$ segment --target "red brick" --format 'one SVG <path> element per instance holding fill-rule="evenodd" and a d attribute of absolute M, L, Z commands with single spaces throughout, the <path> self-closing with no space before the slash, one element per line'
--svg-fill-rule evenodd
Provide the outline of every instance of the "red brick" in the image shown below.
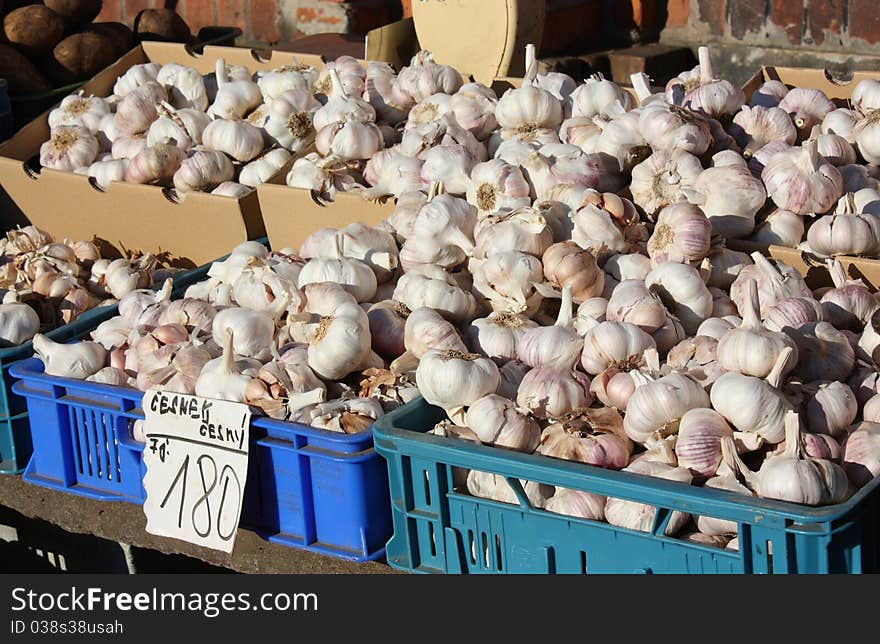
<path fill-rule="evenodd" d="M 849 5 L 849 33 L 850 37 L 860 39 L 872 45 L 880 43 L 880 11 L 877 10 L 877 5 L 876 0 L 850 0 Z"/>
<path fill-rule="evenodd" d="M 769 19 L 775 25 L 786 32 L 789 43 L 794 44 L 800 44 L 803 36 L 803 18 L 804 14 L 802 4 L 792 2 L 789 0 L 770 0 L 770 10 Z"/>
<path fill-rule="evenodd" d="M 107 21 L 119 22 L 123 22 L 123 4 L 122 0 L 104 0 L 101 11 L 95 19 L 95 22 L 109 22 Z"/>
<path fill-rule="evenodd" d="M 723 35 L 725 26 L 725 0 L 698 0 L 699 14 L 700 20 L 708 25 L 710 33 L 717 35 Z"/>
<path fill-rule="evenodd" d="M 574 6 L 547 13 L 540 51 L 544 53 L 551 53 L 571 51 L 576 54 L 588 50 L 601 39 L 602 5 L 601 0 L 595 0 Z"/>
<path fill-rule="evenodd" d="M 250 32 L 254 38 L 260 41 L 268 43 L 277 43 L 280 37 L 279 24 L 280 16 L 278 4 L 277 0 L 250 0 Z"/>
<path fill-rule="evenodd" d="M 840 34 L 844 19 L 845 0 L 809 0 L 807 8 L 807 19 L 810 34 L 814 43 L 818 45 L 824 44 L 826 37 L 826 31 L 835 34 Z"/>
<path fill-rule="evenodd" d="M 404 19 L 412 17 L 412 0 L 401 0 L 402 10 L 402 16 Z"/>
<path fill-rule="evenodd" d="M 217 25 L 214 2 L 202 0 L 184 0 L 177 4 L 176 10 L 186 22 L 189 26 L 194 35 L 203 27 Z"/>
<path fill-rule="evenodd" d="M 658 29 L 658 4 L 657 0 L 631 0 L 633 22 L 640 32 L 647 34 L 657 33 Z"/>
<path fill-rule="evenodd" d="M 234 0 L 216 0 L 217 26 L 238 27 L 244 31 L 247 30 L 247 10 L 241 1 Z"/>
<path fill-rule="evenodd" d="M 730 4 L 730 10 L 729 21 L 731 29 L 731 35 L 739 40 L 747 34 L 757 32 L 764 26 L 765 17 L 765 4 L 764 0 L 739 0 Z"/>
<path fill-rule="evenodd" d="M 690 13 L 690 0 L 668 0 L 666 8 L 667 13 L 666 20 L 666 27 L 683 27 L 687 25 Z"/>

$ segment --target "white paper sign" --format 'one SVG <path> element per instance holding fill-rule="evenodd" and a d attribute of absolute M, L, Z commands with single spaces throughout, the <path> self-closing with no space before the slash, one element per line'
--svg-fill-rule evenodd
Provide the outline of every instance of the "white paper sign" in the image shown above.
<path fill-rule="evenodd" d="M 146 419 L 144 427 L 146 442 L 144 453 L 146 472 L 143 482 L 147 496 L 143 506 L 147 519 L 146 531 L 151 534 L 175 538 L 229 553 L 233 550 L 242 504 L 248 464 L 250 410 L 247 405 L 168 392 L 151 390 L 144 395 L 143 404 Z"/>

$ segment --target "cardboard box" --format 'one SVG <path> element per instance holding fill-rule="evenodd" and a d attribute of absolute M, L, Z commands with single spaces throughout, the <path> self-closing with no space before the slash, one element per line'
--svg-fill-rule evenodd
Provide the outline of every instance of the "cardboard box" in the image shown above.
<path fill-rule="evenodd" d="M 850 82 L 839 82 L 826 70 L 822 69 L 763 66 L 742 87 L 747 99 L 765 82 L 769 80 L 778 80 L 791 87 L 819 89 L 842 107 L 847 106 L 846 103 L 851 96 L 854 88 L 863 79 L 880 79 L 880 72 L 870 71 L 855 71 Z"/>
<path fill-rule="evenodd" d="M 182 267 L 196 267 L 226 254 L 237 244 L 266 235 L 256 190 L 240 199 L 195 192 L 177 197 L 172 191 L 155 186 L 115 182 L 105 190 L 99 188 L 86 176 L 38 167 L 39 146 L 50 137 L 46 113 L 33 121 L 0 147 L 0 185 L 5 193 L 0 201 L 0 215 L 5 230 L 20 224 L 31 223 L 50 232 L 57 238 L 96 239 L 108 254 L 129 250 L 169 253 L 175 264 Z M 294 54 L 280 51 L 266 57 L 248 49 L 206 46 L 200 55 L 182 45 L 162 42 L 144 42 L 92 79 L 83 89 L 86 94 L 109 96 L 116 79 L 133 65 L 150 61 L 163 64 L 173 62 L 188 65 L 205 74 L 213 72 L 216 59 L 222 56 L 228 64 L 246 65 L 251 71 L 268 70 L 288 62 Z M 323 68 L 320 56 L 299 54 L 297 60 Z"/>

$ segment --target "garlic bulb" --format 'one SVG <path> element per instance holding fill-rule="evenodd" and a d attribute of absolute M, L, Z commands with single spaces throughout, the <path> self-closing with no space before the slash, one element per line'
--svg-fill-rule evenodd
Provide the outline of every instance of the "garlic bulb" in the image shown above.
<path fill-rule="evenodd" d="M 857 160 L 856 152 L 853 146 L 844 138 L 832 133 L 823 133 L 818 125 L 813 128 L 808 140 L 815 140 L 818 154 L 835 166 L 843 166 L 854 164 Z"/>
<path fill-rule="evenodd" d="M 720 118 L 731 115 L 738 111 L 745 101 L 743 91 L 728 81 L 715 78 L 712 69 L 708 47 L 703 46 L 698 49 L 699 66 L 693 71 L 699 73 L 699 78 L 690 81 L 696 85 L 689 88 L 687 83 L 678 88 L 673 84 L 674 79 L 667 86 L 667 94 L 673 103 L 684 106 L 713 118 Z"/>
<path fill-rule="evenodd" d="M 486 299 L 494 311 L 528 312 L 536 309 L 542 298 L 541 294 L 535 291 L 535 286 L 542 280 L 542 269 L 541 262 L 533 256 L 517 251 L 503 251 L 490 254 L 486 260 L 471 259 L 469 269 L 473 277 L 473 290 Z"/>
<path fill-rule="evenodd" d="M 516 402 L 519 407 L 529 410 L 532 415 L 540 419 L 558 419 L 577 410 L 588 407 L 592 401 L 590 390 L 590 380 L 586 375 L 576 371 L 567 371 L 552 367 L 539 367 L 531 370 L 523 377 L 516 395 Z"/>
<path fill-rule="evenodd" d="M 364 98 L 376 111 L 377 119 L 395 125 L 405 121 L 415 102 L 410 95 L 400 88 L 393 68 L 385 63 L 371 61 L 367 66 L 365 84 Z"/>
<path fill-rule="evenodd" d="M 420 391 L 427 402 L 444 408 L 454 422 L 464 418 L 464 408 L 472 405 L 480 399 L 496 390 L 501 380 L 497 365 L 489 359 L 476 354 L 465 353 L 455 350 L 430 350 L 421 358 L 416 373 L 416 381 Z"/>
<path fill-rule="evenodd" d="M 603 292 L 605 280 L 605 273 L 597 266 L 595 258 L 590 252 L 582 249 L 575 243 L 571 241 L 564 241 L 552 245 L 543 253 L 542 260 L 544 276 L 553 287 L 560 290 L 567 285 L 571 287 L 573 302 L 579 304 L 585 301 L 598 296 Z"/>
<path fill-rule="evenodd" d="M 863 114 L 867 114 L 876 109 L 880 108 L 880 84 L 877 80 L 868 78 L 860 81 L 853 90 L 851 97 L 851 102 L 854 108 Z"/>
<path fill-rule="evenodd" d="M 116 80 L 113 89 L 114 97 L 122 98 L 142 85 L 150 81 L 155 81 L 162 66 L 156 63 L 135 64 L 130 68 Z"/>
<path fill-rule="evenodd" d="M 239 182 L 246 186 L 254 187 L 267 182 L 279 172 L 283 166 L 289 162 L 291 158 L 291 154 L 286 149 L 280 148 L 276 148 L 266 153 L 257 159 L 249 163 L 242 168 L 239 175 Z"/>
<path fill-rule="evenodd" d="M 794 145 L 797 139 L 797 132 L 787 112 L 781 108 L 760 106 L 750 107 L 744 105 L 739 113 L 734 116 L 730 132 L 733 137 L 742 150 L 743 155 L 747 160 L 758 150 L 768 143 L 775 141 L 783 141 L 789 145 Z"/>
<path fill-rule="evenodd" d="M 290 90 L 299 90 L 306 91 L 311 90 L 318 77 L 318 71 L 313 67 L 297 63 L 295 56 L 290 63 L 268 71 L 258 72 L 256 81 L 266 102 L 270 102 L 284 92 Z"/>
<path fill-rule="evenodd" d="M 660 298 L 666 308 L 679 319 L 687 332 L 692 335 L 703 321 L 711 316 L 713 303 L 711 295 L 697 270 L 690 265 L 671 262 L 666 262 L 653 269 L 645 279 L 646 286 Z"/>
<path fill-rule="evenodd" d="M 417 102 L 437 93 L 454 94 L 462 87 L 462 78 L 458 71 L 449 66 L 436 63 L 431 52 L 422 50 L 413 57 L 409 66 L 402 69 L 398 75 L 398 84 L 401 90 L 410 96 Z"/>
<path fill-rule="evenodd" d="M 392 299 L 402 302 L 412 310 L 423 307 L 434 308 L 448 319 L 457 323 L 472 319 L 476 311 L 476 302 L 472 294 L 462 289 L 452 276 L 439 267 L 428 265 L 419 268 L 419 272 L 411 271 L 402 276 L 395 287 Z"/>
<path fill-rule="evenodd" d="M 463 146 L 455 144 L 434 146 L 424 154 L 420 174 L 423 184 L 430 185 L 435 182 L 442 182 L 447 192 L 454 195 L 465 195 L 470 187 L 470 175 L 478 160 Z"/>
<path fill-rule="evenodd" d="M 695 518 L 700 533 L 711 536 L 728 535 L 734 535 L 738 533 L 739 526 L 738 522 L 702 515 Z M 718 489 L 741 494 L 751 497 L 753 493 L 738 481 L 730 467 L 725 462 L 724 466 L 729 472 L 722 475 L 713 477 L 705 482 L 704 487 Z"/>
<path fill-rule="evenodd" d="M 855 144 L 856 142 L 854 127 L 861 117 L 859 112 L 844 108 L 838 108 L 828 113 L 824 118 L 821 125 L 821 132 L 826 133 L 835 134 L 844 139 L 851 144 Z"/>
<path fill-rule="evenodd" d="M 223 350 L 222 357 L 205 365 L 195 384 L 195 392 L 198 396 L 234 402 L 246 402 L 246 390 L 253 377 L 240 370 L 243 365 L 237 361 L 233 349 L 235 335 L 231 328 L 225 328 L 222 338 L 222 344 Z"/>
<path fill-rule="evenodd" d="M 418 361 L 430 350 L 441 350 L 450 349 L 465 353 L 466 349 L 465 345 L 454 326 L 433 309 L 425 307 L 412 310 L 406 321 L 404 331 L 404 344 L 407 352 Z"/>
<path fill-rule="evenodd" d="M 757 178 L 761 178 L 761 174 L 763 170 L 770 158 L 779 152 L 787 151 L 793 148 L 784 141 L 778 140 L 769 143 L 757 150 L 747 162 L 749 168 L 752 174 Z"/>
<path fill-rule="evenodd" d="M 332 90 L 326 103 L 314 112 L 313 123 L 315 131 L 319 131 L 326 126 L 336 122 L 344 121 L 347 117 L 351 117 L 355 120 L 363 122 L 376 122 L 376 112 L 370 104 L 359 98 L 349 95 L 344 88 L 338 72 L 334 69 L 328 73 L 332 83 Z"/>
<path fill-rule="evenodd" d="M 268 107 L 266 121 L 263 127 L 270 138 L 279 145 L 293 152 L 303 151 L 314 139 L 316 132 L 316 128 L 313 124 L 313 117 L 322 106 L 310 92 L 303 90 L 287 90 L 274 99 Z"/>
<path fill-rule="evenodd" d="M 632 180 L 630 189 L 634 203 L 643 209 L 650 217 L 666 206 L 679 201 L 686 201 L 685 190 L 692 188 L 698 177 L 703 171 L 702 165 L 697 157 L 683 150 L 661 151 L 655 152 L 644 161 L 632 168 Z"/>
<path fill-rule="evenodd" d="M 637 242 L 642 240 L 643 227 L 638 222 L 638 214 L 632 202 L 613 193 L 599 193 L 594 190 L 588 190 L 582 200 L 582 204 L 571 216 L 573 224 L 572 240 L 582 247 L 592 252 L 600 261 L 610 255 L 617 253 L 628 253 L 633 249 Z"/>
<path fill-rule="evenodd" d="M 190 157 L 182 161 L 179 167 L 173 176 L 174 188 L 181 192 L 199 191 L 206 192 L 211 190 L 221 183 L 232 179 L 234 175 L 234 169 L 230 160 L 224 153 L 213 150 L 201 150 L 196 152 Z"/>
<path fill-rule="evenodd" d="M 779 301 L 767 310 L 764 320 L 764 326 L 767 330 L 777 332 L 782 331 L 786 328 L 797 329 L 807 324 L 823 320 L 824 313 L 819 303 L 812 298 L 800 297 L 788 297 Z"/>
<path fill-rule="evenodd" d="M 476 249 L 473 256 L 482 257 L 505 251 L 520 251 L 541 258 L 553 242 L 553 233 L 543 216 L 533 209 L 529 207 L 485 217 L 481 221 L 482 226 L 475 230 Z"/>
<path fill-rule="evenodd" d="M 759 224 L 748 239 L 764 246 L 777 245 L 793 248 L 797 247 L 804 236 L 804 218 L 790 211 L 779 209 L 775 209 Z"/>
<path fill-rule="evenodd" d="M 548 91 L 533 84 L 537 71 L 537 65 L 533 63 L 527 71 L 521 87 L 508 89 L 499 100 L 495 109 L 495 116 L 500 127 L 510 130 L 525 129 L 558 128 L 563 120 L 563 110 L 561 101 Z"/>
<path fill-rule="evenodd" d="M 792 88 L 780 101 L 778 107 L 784 110 L 790 114 L 801 139 L 808 135 L 814 126 L 820 124 L 828 113 L 834 110 L 836 106 L 821 90 L 801 88 Z"/>
<path fill-rule="evenodd" d="M 263 138 L 258 129 L 246 122 L 219 119 L 211 122 L 204 130 L 202 134 L 203 144 L 207 147 L 225 153 L 239 162 L 247 162 L 257 157 L 263 151 Z"/>
<path fill-rule="evenodd" d="M 186 153 L 177 146 L 166 144 L 159 144 L 154 146 L 146 148 L 131 159 L 126 167 L 125 176 L 125 181 L 134 183 L 147 184 L 169 184 L 186 157 Z"/>
<path fill-rule="evenodd" d="M 708 148 L 711 140 L 710 128 L 705 119 L 687 109 L 662 101 L 654 101 L 643 107 L 638 118 L 638 128 L 647 143 L 655 150 L 670 152 L 681 150 L 698 156 L 704 154 Z"/>
<path fill-rule="evenodd" d="M 469 203 L 475 204 L 480 212 L 490 214 L 502 210 L 512 210 L 522 207 L 531 205 L 529 186 L 522 174 L 521 168 L 497 159 L 475 165 L 471 172 L 470 179 L 471 183 L 467 190 L 467 198 Z"/>
<path fill-rule="evenodd" d="M 207 112 L 209 116 L 222 119 L 240 119 L 263 102 L 262 94 L 258 85 L 248 79 L 231 78 L 227 71 L 225 62 L 222 58 L 218 58 L 215 64 L 215 77 L 217 84 L 217 91 L 212 103 Z"/>
<path fill-rule="evenodd" d="M 720 340 L 728 330 L 738 327 L 742 320 L 735 316 L 726 316 L 721 318 L 717 317 L 709 318 L 703 322 L 697 330 L 696 337 L 704 336 Z"/>
<path fill-rule="evenodd" d="M 733 438 L 733 431 L 721 415 L 710 409 L 691 409 L 681 418 L 675 447 L 675 451 L 679 466 L 689 469 L 695 477 L 704 478 L 714 477 L 722 462 L 721 439 L 726 436 Z"/>
<path fill-rule="evenodd" d="M 615 287 L 607 306 L 607 320 L 631 323 L 648 333 L 652 333 L 658 330 L 666 323 L 667 313 L 663 304 L 657 296 L 649 290 L 642 279 L 628 279 L 621 282 Z"/>
<path fill-rule="evenodd" d="M 106 189 L 112 181 L 123 181 L 128 164 L 128 159 L 95 162 L 88 166 L 87 176 L 94 178 L 99 186 Z"/>
<path fill-rule="evenodd" d="M 472 403 L 466 413 L 467 426 L 477 435 L 482 443 L 528 453 L 534 452 L 541 438 L 541 429 L 537 422 L 529 416 L 518 411 L 513 402 L 493 393 L 485 396 Z"/>
<path fill-rule="evenodd" d="M 29 305 L 17 302 L 5 302 L 0 305 L 0 346 L 8 347 L 20 345 L 32 339 L 40 328 L 40 319 L 36 311 Z"/>
<path fill-rule="evenodd" d="M 651 532 L 658 508 L 632 501 L 608 497 L 605 508 L 605 518 L 609 524 L 633 530 L 644 532 Z M 686 468 L 672 466 L 654 461 L 640 460 L 623 469 L 625 471 L 675 481 L 690 485 L 693 478 Z M 690 518 L 688 514 L 675 510 L 671 514 L 664 533 L 667 536 L 673 536 L 683 528 Z"/>
<path fill-rule="evenodd" d="M 749 297 L 745 302 L 745 306 L 740 308 L 742 319 L 740 326 L 727 332 L 719 342 L 717 351 L 718 361 L 722 369 L 765 379 L 773 370 L 779 356 L 786 347 L 793 350 L 791 357 L 782 370 L 783 376 L 795 368 L 798 358 L 798 354 L 794 344 L 790 338 L 783 333 L 766 330 L 759 316 L 759 307 L 757 283 L 753 279 L 749 283 Z"/>
<path fill-rule="evenodd" d="M 613 114 L 617 109 L 617 103 L 625 112 L 633 108 L 633 100 L 630 94 L 612 81 L 607 80 L 599 73 L 588 78 L 571 93 L 571 118 L 585 117 L 590 118 L 599 116 L 605 118 Z"/>
<path fill-rule="evenodd" d="M 84 128 L 93 134 L 97 133 L 104 118 L 111 113 L 110 105 L 105 99 L 95 96 L 84 96 L 83 90 L 79 92 L 65 97 L 61 102 L 58 107 L 50 111 L 48 117 L 49 128 L 53 130 L 59 126 L 78 126 Z"/>
<path fill-rule="evenodd" d="M 677 203 L 664 207 L 658 214 L 654 231 L 647 243 L 648 254 L 656 265 L 668 261 L 688 263 L 700 260 L 709 253 L 712 224 L 698 207 L 685 203 Z"/>
<path fill-rule="evenodd" d="M 315 142 L 318 152 L 325 156 L 334 156 L 346 161 L 368 159 L 379 150 L 384 148 L 384 143 L 381 131 L 374 123 L 365 123 L 349 118 L 348 120 L 331 123 L 317 132 Z"/>
<path fill-rule="evenodd" d="M 352 223 L 339 230 L 335 235 L 341 241 L 341 252 L 344 257 L 358 260 L 368 265 L 375 272 L 377 283 L 384 283 L 390 281 L 398 265 L 398 255 L 397 244 L 391 234 L 377 228 L 373 228 L 360 223 Z M 329 255 L 335 255 L 340 251 L 336 251 L 336 244 L 335 239 L 332 243 L 333 252 Z"/>
<path fill-rule="evenodd" d="M 821 321 L 807 324 L 797 329 L 786 328 L 785 333 L 791 337 L 797 346 L 798 358 L 796 374 L 806 382 L 821 380 L 846 380 L 855 367 L 855 353 L 846 335 L 827 322 Z"/>
<path fill-rule="evenodd" d="M 114 159 L 124 160 L 129 160 L 133 158 L 148 147 L 145 136 L 130 136 L 124 135 L 114 139 L 111 149 L 111 154 Z"/>
<path fill-rule="evenodd" d="M 575 332 L 572 322 L 572 301 L 571 288 L 566 286 L 563 290 L 559 314 L 554 326 L 531 328 L 519 340 L 517 348 L 517 358 L 532 367 L 543 367 L 564 370 L 573 369 L 580 356 L 583 346 L 583 339 Z"/>
<path fill-rule="evenodd" d="M 628 402 L 623 427 L 627 435 L 635 442 L 644 443 L 651 437 L 664 437 L 677 433 L 680 420 L 685 413 L 692 409 L 709 407 L 709 398 L 701 385 L 687 376 L 673 373 L 642 385 L 635 390 Z"/>
<path fill-rule="evenodd" d="M 395 148 L 379 151 L 368 160 L 363 173 L 368 184 L 372 187 L 363 193 L 366 198 L 373 199 L 380 201 L 390 195 L 398 197 L 408 192 L 418 191 L 423 188 L 421 173 L 423 161 L 419 159 L 408 157 Z"/>
<path fill-rule="evenodd" d="M 594 376 L 609 368 L 633 368 L 644 364 L 644 351 L 657 347 L 654 339 L 634 324 L 623 322 L 604 321 L 585 333 L 583 350 L 581 354 L 581 364 L 587 373 Z"/>
<path fill-rule="evenodd" d="M 850 387 L 842 382 L 820 382 L 809 388 L 807 393 L 811 394 L 807 402 L 805 412 L 805 418 L 808 431 L 838 437 L 848 434 L 847 430 L 857 417 L 859 408 L 858 402 Z"/>
<path fill-rule="evenodd" d="M 849 281 L 841 264 L 835 260 L 829 264 L 829 272 L 836 287 L 826 292 L 820 300 L 823 318 L 839 329 L 849 328 L 855 331 L 860 331 L 880 307 L 880 303 L 873 296 L 870 290 L 859 280 Z"/>
<path fill-rule="evenodd" d="M 372 305 L 367 312 L 371 336 L 372 348 L 376 353 L 384 358 L 391 360 L 400 356 L 406 351 L 405 342 L 405 325 L 411 311 L 404 304 L 390 300 L 385 300 Z"/>
<path fill-rule="evenodd" d="M 78 168 L 90 166 L 98 155 L 99 147 L 97 139 L 85 127 L 61 125 L 53 129 L 49 140 L 43 143 L 40 148 L 40 164 L 44 167 L 71 172 Z"/>
<path fill-rule="evenodd" d="M 156 81 L 168 89 L 170 101 L 175 108 L 193 108 L 202 112 L 206 111 L 209 104 L 205 82 L 201 74 L 191 67 L 181 65 L 174 63 L 166 63 L 159 71 L 156 77 Z"/>
<path fill-rule="evenodd" d="M 163 103 L 159 109 L 160 117 L 151 124 L 146 134 L 146 145 L 151 146 L 162 143 L 170 143 L 176 145 L 182 149 L 188 150 L 194 146 L 201 144 L 203 131 L 211 121 L 205 113 L 194 109 L 184 109 L 176 110 L 167 103 Z"/>
<path fill-rule="evenodd" d="M 766 317 L 771 307 L 781 300 L 790 297 L 804 297 L 812 300 L 812 293 L 805 283 L 802 276 L 793 268 L 781 262 L 773 262 L 760 253 L 755 252 L 750 254 L 755 264 L 743 268 L 730 288 L 730 296 L 740 310 L 744 307 L 748 296 L 749 283 L 752 279 L 757 282 L 760 306 L 760 314 L 762 318 Z"/>
<path fill-rule="evenodd" d="M 807 243 L 811 251 L 822 256 L 831 257 L 839 255 L 875 255 L 880 244 L 880 220 L 873 214 L 846 214 L 834 213 L 818 218 L 807 232 Z"/>
<path fill-rule="evenodd" d="M 880 473 L 880 424 L 873 422 L 863 421 L 855 426 L 846 439 L 844 454 L 841 460 L 849 479 L 857 486 L 864 486 Z"/>
<path fill-rule="evenodd" d="M 167 100 L 167 93 L 164 87 L 155 81 L 148 81 L 132 91 L 119 101 L 116 109 L 115 122 L 116 126 L 121 133 L 128 134 L 136 134 L 146 132 L 150 126 L 159 116 L 159 107 L 161 103 Z"/>
<path fill-rule="evenodd" d="M 252 192 L 252 188 L 236 182 L 230 181 L 224 181 L 213 190 L 212 189 L 211 194 L 239 199 Z"/>
<path fill-rule="evenodd" d="M 553 496 L 546 501 L 543 509 L 549 512 L 584 519 L 598 521 L 604 520 L 604 507 L 607 499 L 602 496 L 578 490 L 562 488 L 557 488 Z"/>
<path fill-rule="evenodd" d="M 346 303 L 335 307 L 331 314 L 320 318 L 320 321 L 309 340 L 308 355 L 308 366 L 320 377 L 325 380 L 339 380 L 356 371 L 364 369 L 370 366 L 382 366 L 381 358 L 375 365 L 371 347 L 369 320 L 366 313 L 357 305 Z"/>
<path fill-rule="evenodd" d="M 106 364 L 108 353 L 104 347 L 95 342 L 83 341 L 72 344 L 57 343 L 37 332 L 33 337 L 34 354 L 43 361 L 45 374 L 49 375 L 82 380 L 100 371 Z"/>
<path fill-rule="evenodd" d="M 275 327 L 273 319 L 267 314 L 249 309 L 237 307 L 231 307 L 219 311 L 213 319 L 211 329 L 214 341 L 221 346 L 225 340 L 226 332 L 231 331 L 234 335 L 234 343 L 233 347 L 235 355 L 261 360 L 270 357 Z"/>
<path fill-rule="evenodd" d="M 536 323 L 524 316 L 508 312 L 497 313 L 493 312 L 486 318 L 474 319 L 465 331 L 465 337 L 470 348 L 474 351 L 493 359 L 500 365 L 517 357 L 517 347 L 522 337 L 527 331 L 539 327 Z"/>
<path fill-rule="evenodd" d="M 839 171 L 818 154 L 816 141 L 806 141 L 803 146 L 776 153 L 768 160 L 761 174 L 768 195 L 778 207 L 802 215 L 828 212 L 843 193 L 842 178 Z"/>
<path fill-rule="evenodd" d="M 466 485 L 468 492 L 473 496 L 492 499 L 499 502 L 520 505 L 520 500 L 516 495 L 505 477 L 476 470 L 472 470 L 467 473 Z M 553 494 L 554 490 L 553 486 L 531 482 L 523 480 L 518 481 L 528 501 L 533 508 L 543 508 L 546 502 Z"/>
<path fill-rule="evenodd" d="M 689 201 L 698 205 L 711 223 L 714 231 L 726 238 L 739 238 L 744 237 L 753 232 L 756 212 L 765 204 L 767 194 L 761 181 L 753 176 L 744 160 L 737 154 L 731 151 L 724 151 L 713 156 L 713 167 L 704 170 L 693 183 L 692 189 L 683 191 Z"/>
<path fill-rule="evenodd" d="M 779 355 L 773 370 L 766 380 L 759 379 L 734 372 L 725 373 L 716 380 L 711 389 L 711 406 L 739 431 L 772 444 L 778 443 L 785 438 L 784 414 L 793 409 L 792 405 L 779 389 L 782 383 L 782 373 L 785 366 L 790 361 L 793 354 L 791 347 L 786 347 Z"/>
<path fill-rule="evenodd" d="M 785 84 L 777 80 L 768 80 L 763 83 L 752 95 L 749 101 L 749 106 L 756 106 L 773 107 L 777 106 L 784 96 L 788 93 L 789 89 Z"/>
<path fill-rule="evenodd" d="M 302 269 L 299 275 L 298 284 L 300 289 L 308 284 L 324 282 L 334 282 L 341 285 L 360 302 L 370 302 L 376 292 L 377 286 L 376 275 L 368 265 L 358 260 L 345 257 L 343 247 L 343 241 L 340 236 L 335 239 L 336 248 L 330 251 L 327 256 L 310 259 Z"/>
<path fill-rule="evenodd" d="M 732 465 L 747 487 L 753 490 L 758 496 L 808 505 L 823 505 L 841 502 L 849 496 L 846 474 L 841 467 L 830 461 L 814 459 L 806 456 L 798 416 L 793 412 L 788 412 L 785 417 L 785 451 L 780 455 L 768 457 L 757 474 L 750 471 L 737 456 L 732 438 L 721 439 L 726 461 Z"/>
<path fill-rule="evenodd" d="M 624 468 L 628 463 L 633 447 L 632 442 L 622 433 L 620 416 L 618 412 L 608 409 L 583 409 L 562 418 L 545 428 L 540 436 L 540 444 L 537 449 L 538 453 L 555 458 L 579 462 L 604 468 L 618 470 Z"/>
<path fill-rule="evenodd" d="M 480 83 L 466 83 L 451 98 L 449 106 L 459 124 L 470 132 L 480 141 L 486 140 L 498 125 L 495 115 L 495 111 L 498 100 L 494 92 Z"/>

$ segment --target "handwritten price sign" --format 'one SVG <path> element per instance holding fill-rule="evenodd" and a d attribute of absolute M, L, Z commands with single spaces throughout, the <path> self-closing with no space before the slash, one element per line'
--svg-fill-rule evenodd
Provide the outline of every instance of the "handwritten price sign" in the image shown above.
<path fill-rule="evenodd" d="M 176 538 L 229 553 L 233 548 L 241 511 L 248 459 L 250 411 L 247 405 L 161 391 L 148 391 L 144 397 L 146 447 L 143 453 L 147 471 L 143 481 L 147 496 L 143 507 L 147 518 L 146 530 L 151 534 Z"/>

